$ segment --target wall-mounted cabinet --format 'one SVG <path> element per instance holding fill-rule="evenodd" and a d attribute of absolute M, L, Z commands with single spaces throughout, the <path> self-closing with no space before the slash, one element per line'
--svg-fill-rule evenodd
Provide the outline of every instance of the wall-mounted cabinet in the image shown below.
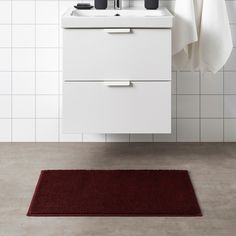
<path fill-rule="evenodd" d="M 71 27 L 64 26 L 63 35 L 63 69 L 64 83 L 63 106 L 63 119 L 64 131 L 68 133 L 169 133 L 171 132 L 171 25 L 168 27 L 160 27 L 156 28 L 151 26 L 143 28 L 121 27 L 75 27 Z"/>

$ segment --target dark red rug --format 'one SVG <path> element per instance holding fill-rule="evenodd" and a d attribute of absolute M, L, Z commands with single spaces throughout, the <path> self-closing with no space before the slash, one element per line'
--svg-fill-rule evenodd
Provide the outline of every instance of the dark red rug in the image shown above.
<path fill-rule="evenodd" d="M 29 216 L 202 216 L 201 211 L 189 176 L 188 171 L 176 170 L 46 170 L 41 173 L 32 201 L 27 214 Z"/>

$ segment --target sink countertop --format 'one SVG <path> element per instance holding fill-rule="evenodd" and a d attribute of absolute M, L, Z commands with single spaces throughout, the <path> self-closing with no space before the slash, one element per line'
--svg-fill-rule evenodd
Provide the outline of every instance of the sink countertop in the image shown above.
<path fill-rule="evenodd" d="M 128 8 L 120 10 L 111 9 L 101 10 L 78 10 L 74 8 L 69 8 L 62 16 L 62 27 L 65 28 L 171 28 L 173 24 L 173 16 L 167 8 L 160 8 L 156 10 L 147 10 L 143 8 Z M 116 16 L 117 13 L 120 16 Z"/>

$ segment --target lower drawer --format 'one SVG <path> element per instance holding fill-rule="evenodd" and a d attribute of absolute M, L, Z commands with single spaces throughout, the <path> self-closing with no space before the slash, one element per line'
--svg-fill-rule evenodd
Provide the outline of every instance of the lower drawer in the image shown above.
<path fill-rule="evenodd" d="M 64 82 L 63 111 L 63 129 L 65 133 L 76 133 L 80 132 L 87 133 L 171 133 L 171 81 L 159 82 L 136 82 L 122 81 L 120 82 Z"/>

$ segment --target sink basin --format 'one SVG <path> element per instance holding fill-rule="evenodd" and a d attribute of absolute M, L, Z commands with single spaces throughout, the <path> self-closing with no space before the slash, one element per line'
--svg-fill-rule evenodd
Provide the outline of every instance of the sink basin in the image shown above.
<path fill-rule="evenodd" d="M 171 13 L 165 8 L 160 8 L 157 10 L 148 10 L 132 8 L 127 9 L 123 10 L 78 10 L 71 8 L 66 11 L 62 17 L 62 27 L 65 28 L 114 28 L 119 27 L 123 28 L 127 27 L 144 28 L 171 28 L 173 23 L 173 17 Z"/>
<path fill-rule="evenodd" d="M 115 16 L 128 17 L 146 17 L 151 16 L 156 17 L 163 16 L 165 15 L 164 11 L 160 10 L 148 10 L 150 11 L 144 10 L 82 10 L 73 10 L 71 14 L 72 16 L 85 17 L 111 17 Z"/>

